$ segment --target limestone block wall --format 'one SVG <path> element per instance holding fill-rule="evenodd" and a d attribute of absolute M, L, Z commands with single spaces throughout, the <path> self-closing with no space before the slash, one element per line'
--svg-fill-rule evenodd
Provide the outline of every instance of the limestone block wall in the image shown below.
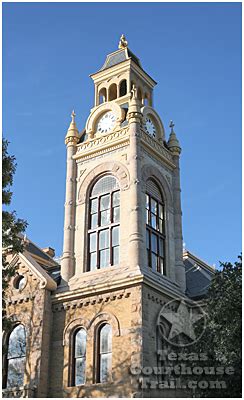
<path fill-rule="evenodd" d="M 49 346 L 51 321 L 52 317 L 51 313 L 50 292 L 44 289 L 40 289 L 40 282 L 31 271 L 23 265 L 19 264 L 16 270 L 16 272 L 25 277 L 27 282 L 23 290 L 19 291 L 14 288 L 13 284 L 14 278 L 10 281 L 8 292 L 7 314 L 13 322 L 13 325 L 20 323 L 25 327 L 26 333 L 26 367 L 24 381 L 24 385 L 33 390 L 36 397 L 46 397 L 47 393 L 48 381 Z M 7 332 L 3 340 L 7 346 Z"/>
<path fill-rule="evenodd" d="M 131 363 L 141 360 L 142 333 L 141 302 L 141 289 L 139 285 L 128 289 L 114 290 L 109 293 L 88 296 L 81 298 L 74 297 L 75 292 L 71 293 L 72 300 L 61 302 L 57 300 L 53 300 L 53 327 L 51 345 L 51 357 L 49 391 L 49 397 L 130 397 L 138 391 L 137 383 L 129 372 Z M 112 327 L 112 378 L 110 382 L 104 384 L 95 382 L 96 348 L 96 334 L 98 326 L 104 322 L 108 322 Z M 86 381 L 85 385 L 74 387 L 70 387 L 70 376 L 72 363 L 71 356 L 72 337 L 74 330 L 80 326 L 87 330 L 86 375 Z"/>

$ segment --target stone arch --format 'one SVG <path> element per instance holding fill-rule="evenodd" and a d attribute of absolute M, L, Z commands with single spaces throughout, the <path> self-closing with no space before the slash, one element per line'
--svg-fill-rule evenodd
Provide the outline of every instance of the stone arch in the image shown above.
<path fill-rule="evenodd" d="M 113 332 L 113 336 L 121 336 L 121 331 L 120 324 L 118 319 L 114 314 L 105 312 L 100 312 L 91 320 L 88 328 L 89 332 L 89 333 L 92 337 L 96 337 L 94 335 L 95 331 L 101 324 L 106 323 L 110 324 L 112 328 Z"/>
<path fill-rule="evenodd" d="M 159 186 L 162 192 L 164 198 L 165 204 L 169 207 L 173 207 L 173 196 L 172 191 L 167 180 L 159 170 L 155 167 L 151 165 L 148 164 L 142 167 L 142 189 L 145 193 L 146 187 L 146 182 L 149 178 L 154 179 Z"/>
<path fill-rule="evenodd" d="M 69 346 L 70 342 L 70 338 L 76 328 L 84 328 L 87 332 L 88 330 L 89 324 L 89 320 L 88 320 L 84 318 L 77 318 L 68 323 L 64 329 L 63 334 L 63 345 Z"/>
<path fill-rule="evenodd" d="M 97 118 L 108 111 L 113 111 L 117 118 L 116 121 L 117 128 L 124 119 L 125 115 L 125 111 L 115 102 L 112 102 L 108 101 L 108 102 L 100 104 L 95 110 L 95 111 L 91 113 L 87 120 L 85 129 L 88 134 L 93 135 L 95 132 Z"/>
<path fill-rule="evenodd" d="M 96 179 L 100 176 L 105 175 L 103 174 L 109 173 L 116 177 L 118 180 L 121 190 L 125 190 L 129 188 L 129 173 L 126 167 L 122 163 L 118 162 L 109 162 L 109 161 L 98 165 L 94 169 L 89 172 L 82 182 L 79 189 L 78 194 L 78 200 L 81 204 L 85 203 L 87 193 L 88 193 L 91 186 L 94 182 L 94 179 Z"/>
<path fill-rule="evenodd" d="M 143 115 L 143 119 L 145 122 L 145 118 L 148 116 L 151 116 L 154 121 L 155 122 L 158 129 L 158 138 L 160 142 L 164 142 L 163 141 L 165 138 L 165 132 L 163 124 L 160 117 L 159 116 L 156 112 L 151 106 L 147 105 L 148 106 L 144 106 L 141 111 Z"/>

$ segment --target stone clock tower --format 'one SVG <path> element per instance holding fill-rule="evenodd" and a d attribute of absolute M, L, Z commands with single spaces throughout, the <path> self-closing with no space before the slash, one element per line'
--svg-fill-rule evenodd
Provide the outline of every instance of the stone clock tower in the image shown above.
<path fill-rule="evenodd" d="M 128 47 L 126 39 L 122 34 L 118 50 L 108 55 L 102 68 L 91 76 L 94 83 L 94 105 L 81 132 L 77 129 L 74 111 L 65 139 L 67 150 L 67 165 L 63 255 L 61 263 L 61 284 L 53 296 L 53 348 L 62 342 L 62 351 L 51 352 L 50 395 L 60 397 L 90 397 L 126 397 L 149 396 L 148 392 L 140 386 L 142 381 L 129 372 L 132 365 L 158 366 L 156 347 L 157 337 L 156 320 L 161 307 L 174 296 L 185 295 L 185 273 L 182 255 L 182 228 L 179 163 L 181 149 L 174 130 L 174 123 L 170 124 L 171 131 L 167 141 L 163 123 L 153 104 L 153 91 L 156 83 L 143 69 L 140 61 Z"/>

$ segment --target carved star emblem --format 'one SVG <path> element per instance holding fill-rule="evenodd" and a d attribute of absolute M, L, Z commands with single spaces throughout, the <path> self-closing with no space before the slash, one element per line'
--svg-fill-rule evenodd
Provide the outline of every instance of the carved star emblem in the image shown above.
<path fill-rule="evenodd" d="M 169 333 L 168 340 L 170 340 L 183 333 L 185 335 L 193 341 L 197 339 L 194 330 L 194 326 L 195 322 L 203 318 L 204 314 L 200 313 L 193 312 L 192 308 L 188 307 L 184 301 L 181 301 L 177 311 L 168 310 L 164 310 L 163 317 L 171 324 L 171 328 Z"/>

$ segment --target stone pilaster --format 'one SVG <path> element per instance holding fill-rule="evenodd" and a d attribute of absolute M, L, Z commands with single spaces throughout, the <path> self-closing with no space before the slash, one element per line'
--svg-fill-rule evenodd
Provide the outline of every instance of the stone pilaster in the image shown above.
<path fill-rule="evenodd" d="M 66 135 L 65 139 L 65 143 L 67 147 L 67 158 L 66 181 L 65 211 L 64 216 L 64 229 L 63 250 L 63 254 L 61 262 L 61 274 L 63 282 L 68 282 L 70 278 L 74 275 L 75 271 L 74 243 L 75 229 L 75 218 L 76 196 L 76 185 L 77 169 L 76 162 L 73 158 L 76 152 L 76 146 L 79 139 L 79 133 L 75 121 L 75 114 L 76 113 L 72 112 L 72 121 Z"/>
<path fill-rule="evenodd" d="M 140 109 L 140 103 L 137 98 L 137 92 L 135 86 L 132 91 L 132 99 L 130 100 L 128 114 L 129 125 L 130 145 L 129 153 L 130 173 L 131 177 L 130 194 L 129 205 L 130 203 L 130 217 L 128 229 L 129 233 L 129 263 L 132 268 L 138 267 L 141 265 L 140 258 L 142 254 L 143 236 L 140 227 L 141 218 L 140 217 L 142 204 L 141 199 L 141 186 L 142 182 L 141 178 L 140 159 L 140 128 L 142 117 Z"/>
<path fill-rule="evenodd" d="M 175 267 L 176 281 L 180 286 L 182 291 L 185 292 L 186 288 L 186 284 L 185 269 L 183 261 L 183 247 L 182 224 L 181 196 L 180 179 L 180 172 L 179 161 L 181 150 L 178 140 L 174 131 L 174 125 L 172 120 L 170 125 L 171 129 L 171 132 L 168 143 L 168 147 L 173 154 L 173 160 L 176 167 L 174 170 L 173 179 L 173 191 L 174 213 L 174 219 L 175 241 Z"/>

